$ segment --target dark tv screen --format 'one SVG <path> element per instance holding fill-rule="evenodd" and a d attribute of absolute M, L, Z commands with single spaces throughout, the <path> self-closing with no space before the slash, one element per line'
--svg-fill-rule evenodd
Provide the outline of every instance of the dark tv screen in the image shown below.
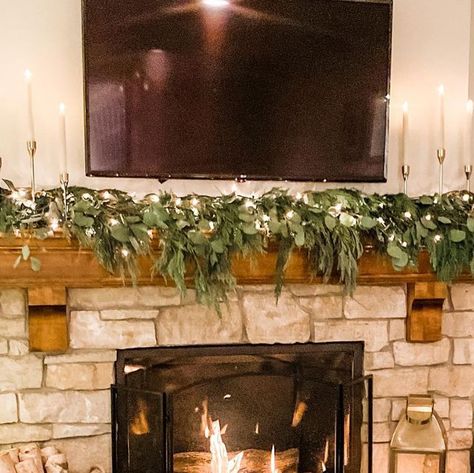
<path fill-rule="evenodd" d="M 83 0 L 83 23 L 85 70 L 87 175 L 170 178 L 233 178 L 320 181 L 384 181 L 388 112 L 392 7 L 391 1 L 300 0 Z"/>

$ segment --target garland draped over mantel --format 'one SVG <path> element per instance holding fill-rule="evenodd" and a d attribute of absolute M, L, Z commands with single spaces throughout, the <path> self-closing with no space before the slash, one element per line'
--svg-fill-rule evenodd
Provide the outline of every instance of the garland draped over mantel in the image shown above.
<path fill-rule="evenodd" d="M 275 273 L 275 290 L 278 297 L 283 286 L 285 266 L 292 250 L 297 247 L 305 250 L 311 271 L 326 280 L 336 274 L 349 293 L 355 288 L 359 261 L 365 244 L 370 244 L 382 253 L 390 256 L 396 270 L 416 264 L 420 249 L 429 251 L 432 268 L 441 281 L 450 282 L 469 267 L 474 276 L 474 194 L 462 190 L 441 195 L 410 198 L 404 194 L 388 195 L 367 195 L 359 191 L 341 189 L 290 195 L 287 190 L 276 189 L 257 197 L 246 197 L 233 194 L 214 197 L 201 195 L 176 196 L 168 193 L 150 194 L 139 200 L 124 192 L 116 190 L 95 190 L 79 187 L 69 187 L 65 197 L 62 188 L 42 191 L 34 202 L 25 198 L 8 180 L 8 188 L 0 191 L 0 232 L 7 235 L 47 238 L 60 226 L 67 238 L 77 238 L 81 246 L 92 250 L 101 264 L 110 272 L 134 280 L 138 275 L 137 256 L 151 254 L 151 238 L 158 238 L 161 250 L 153 264 L 153 272 L 172 280 L 180 291 L 186 291 L 185 272 L 191 268 L 198 301 L 217 306 L 236 285 L 231 268 L 231 255 L 238 253 L 251 256 L 255 252 L 264 252 L 271 241 L 279 247 Z M 33 270 L 40 270 L 40 261 L 30 256 L 29 249 L 25 245 L 15 264 L 29 261 Z"/>

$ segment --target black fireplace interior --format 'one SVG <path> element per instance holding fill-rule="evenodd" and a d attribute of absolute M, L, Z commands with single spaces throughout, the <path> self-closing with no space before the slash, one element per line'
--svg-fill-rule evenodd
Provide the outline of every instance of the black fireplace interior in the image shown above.
<path fill-rule="evenodd" d="M 116 365 L 116 384 L 112 389 L 114 473 L 306 473 L 348 473 L 371 472 L 372 379 L 363 375 L 363 343 L 325 343 L 320 344 L 209 346 L 120 350 Z M 367 439 L 362 437 L 363 422 L 369 423 Z M 361 454 L 365 441 L 367 454 Z"/>

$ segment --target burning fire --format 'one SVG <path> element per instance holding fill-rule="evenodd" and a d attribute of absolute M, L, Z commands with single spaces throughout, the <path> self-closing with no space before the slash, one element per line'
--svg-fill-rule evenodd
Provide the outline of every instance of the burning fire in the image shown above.
<path fill-rule="evenodd" d="M 329 457 L 329 441 L 327 438 L 326 440 L 324 452 L 324 458 L 322 462 L 322 471 L 325 472 L 327 471 L 326 465 L 328 461 Z"/>
<path fill-rule="evenodd" d="M 280 471 L 276 468 L 275 453 L 275 449 L 274 445 L 272 445 L 271 456 L 271 473 L 280 473 Z"/>
<path fill-rule="evenodd" d="M 150 430 L 147 418 L 148 411 L 148 407 L 143 399 L 138 399 L 138 411 L 135 416 L 131 422 L 130 427 L 130 431 L 135 435 L 141 435 L 148 434 Z"/>
<path fill-rule="evenodd" d="M 239 471 L 243 456 L 243 452 L 238 453 L 233 459 L 229 460 L 227 450 L 225 444 L 222 439 L 224 429 L 221 431 L 219 419 L 211 422 L 211 429 L 207 428 L 206 437 L 210 439 L 211 463 L 211 473 L 236 473 Z"/>
<path fill-rule="evenodd" d="M 221 429 L 219 420 L 213 421 L 209 415 L 208 408 L 208 400 L 204 399 L 202 403 L 203 412 L 201 416 L 201 433 L 208 439 L 210 439 L 211 465 L 211 473 L 238 473 L 243 457 L 243 451 L 233 457 L 233 459 L 229 460 L 226 446 L 222 439 L 222 435 L 226 433 L 228 425 L 227 424 Z"/>

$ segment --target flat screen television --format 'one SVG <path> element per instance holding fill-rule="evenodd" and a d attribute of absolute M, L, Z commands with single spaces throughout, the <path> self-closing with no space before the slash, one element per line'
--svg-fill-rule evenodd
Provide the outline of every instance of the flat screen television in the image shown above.
<path fill-rule="evenodd" d="M 392 4 L 389 0 L 83 0 L 83 35 L 85 71 L 87 174 L 93 176 L 110 176 L 170 178 L 250 179 L 312 181 L 384 181 L 390 72 Z"/>

